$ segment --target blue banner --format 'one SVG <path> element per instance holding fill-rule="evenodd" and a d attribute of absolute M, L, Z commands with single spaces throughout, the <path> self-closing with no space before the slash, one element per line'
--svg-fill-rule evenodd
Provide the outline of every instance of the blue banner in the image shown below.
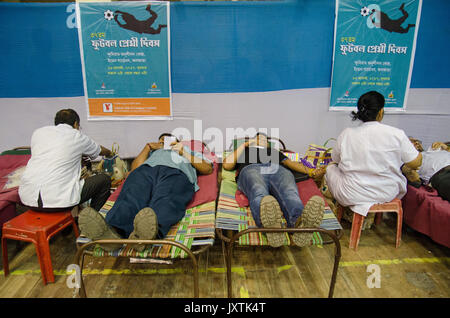
<path fill-rule="evenodd" d="M 171 102 L 169 30 L 169 7 L 167 2 L 113 2 L 109 3 L 78 3 L 79 23 L 79 34 L 83 69 L 85 93 L 88 105 L 88 118 L 93 119 L 153 119 L 166 119 L 171 116 Z"/>
<path fill-rule="evenodd" d="M 333 55 L 333 39 L 335 20 L 335 2 L 330 0 L 244 1 L 170 2 L 170 50 L 172 93 L 229 93 L 330 87 Z M 0 98 L 60 97 L 84 96 L 80 52 L 75 7 L 75 3 L 10 3 L 0 2 L 2 57 L 0 61 Z M 450 52 L 450 44 L 448 40 L 450 0 L 427 0 L 422 3 L 413 70 L 410 88 L 450 88 L 450 61 L 443 52 Z"/>
<path fill-rule="evenodd" d="M 380 1 L 368 0 L 337 0 L 336 9 L 336 19 L 330 105 L 330 109 L 343 109 L 348 110 L 349 107 L 355 107 L 358 99 L 364 93 L 374 90 L 384 95 L 386 108 L 397 110 L 403 110 L 405 106 L 412 70 L 416 39 L 419 24 L 421 5 L 421 0 L 384 0 Z"/>

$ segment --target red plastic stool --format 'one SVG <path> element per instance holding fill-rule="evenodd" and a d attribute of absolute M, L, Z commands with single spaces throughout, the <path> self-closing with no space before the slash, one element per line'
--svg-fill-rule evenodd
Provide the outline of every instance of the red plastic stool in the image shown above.
<path fill-rule="evenodd" d="M 396 244 L 396 248 L 398 248 L 400 244 L 401 240 L 402 226 L 403 215 L 402 204 L 401 200 L 397 198 L 387 203 L 373 205 L 369 210 L 368 213 L 380 213 L 376 215 L 375 224 L 380 224 L 382 217 L 381 213 L 385 212 L 393 212 L 397 213 L 397 223 Z M 357 213 L 353 213 L 352 227 L 350 237 L 349 247 L 356 251 L 357 247 L 359 243 L 362 228 L 365 217 Z M 338 208 L 338 215 L 337 217 L 340 222 L 343 214 L 343 207 L 339 205 Z"/>
<path fill-rule="evenodd" d="M 79 236 L 79 232 L 70 210 L 66 211 L 52 213 L 38 212 L 29 210 L 20 215 L 3 224 L 2 233 L 2 243 L 3 265 L 5 277 L 9 274 L 9 269 L 8 260 L 6 239 L 11 239 L 35 243 L 37 256 L 40 264 L 41 272 L 44 284 L 55 281 L 53 271 L 49 246 L 49 242 L 50 238 L 71 224 L 77 238 Z"/>

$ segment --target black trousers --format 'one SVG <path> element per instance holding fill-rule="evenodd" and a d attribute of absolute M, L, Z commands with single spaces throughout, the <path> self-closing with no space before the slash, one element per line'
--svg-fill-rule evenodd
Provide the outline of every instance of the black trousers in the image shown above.
<path fill-rule="evenodd" d="M 98 212 L 106 202 L 110 195 L 111 179 L 108 175 L 104 174 L 99 174 L 85 179 L 85 182 L 81 194 L 80 204 L 85 202 L 91 199 L 90 206 Z"/>
<path fill-rule="evenodd" d="M 99 174 L 88 178 L 86 178 L 81 192 L 81 198 L 79 204 L 83 203 L 91 199 L 90 206 L 97 211 L 99 211 L 107 200 L 110 195 L 111 179 L 108 175 L 104 174 Z M 74 208 L 72 207 L 50 208 L 43 207 L 42 200 L 39 194 L 38 203 L 38 207 L 28 207 L 31 209 L 42 212 L 58 212 Z"/>
<path fill-rule="evenodd" d="M 430 182 L 433 188 L 437 190 L 438 194 L 444 199 L 450 202 L 450 165 L 443 168 L 433 175 L 431 179 L 430 178 Z"/>

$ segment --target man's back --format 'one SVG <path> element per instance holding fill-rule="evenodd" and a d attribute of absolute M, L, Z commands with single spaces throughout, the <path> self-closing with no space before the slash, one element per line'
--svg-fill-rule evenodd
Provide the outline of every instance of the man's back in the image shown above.
<path fill-rule="evenodd" d="M 39 193 L 44 207 L 52 208 L 73 206 L 79 203 L 81 190 L 83 185 L 83 180 L 79 180 L 81 171 L 81 158 L 82 154 L 88 155 L 94 158 L 100 153 L 100 146 L 78 130 L 66 124 L 60 124 L 56 126 L 48 126 L 37 129 L 32 135 L 31 144 L 31 148 L 32 156 L 23 175 L 21 185 L 19 189 L 19 194 L 23 203 L 29 206 L 38 206 Z"/>

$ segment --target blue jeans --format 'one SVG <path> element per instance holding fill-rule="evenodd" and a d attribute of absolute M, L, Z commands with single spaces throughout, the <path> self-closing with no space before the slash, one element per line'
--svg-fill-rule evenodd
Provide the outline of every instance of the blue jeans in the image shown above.
<path fill-rule="evenodd" d="M 245 167 L 240 171 L 237 183 L 240 190 L 247 196 L 255 223 L 262 228 L 260 217 L 260 202 L 264 196 L 271 195 L 275 197 L 280 205 L 281 209 L 289 227 L 294 227 L 296 221 L 303 211 L 304 206 L 300 198 L 293 174 L 287 169 L 280 165 L 267 163 L 269 164 L 252 164 Z"/>
<path fill-rule="evenodd" d="M 146 164 L 143 164 L 133 171 L 128 176 L 118 197 L 115 203 L 111 209 L 106 215 L 105 221 L 110 225 L 120 229 L 125 232 L 127 238 L 134 229 L 134 219 L 137 213 L 142 209 L 146 207 L 152 208 L 157 216 L 158 224 L 158 238 L 164 238 L 172 226 L 178 222 L 184 217 L 187 205 L 191 200 L 195 192 L 194 186 L 183 172 L 177 169 L 164 166 L 158 166 L 152 167 Z"/>

